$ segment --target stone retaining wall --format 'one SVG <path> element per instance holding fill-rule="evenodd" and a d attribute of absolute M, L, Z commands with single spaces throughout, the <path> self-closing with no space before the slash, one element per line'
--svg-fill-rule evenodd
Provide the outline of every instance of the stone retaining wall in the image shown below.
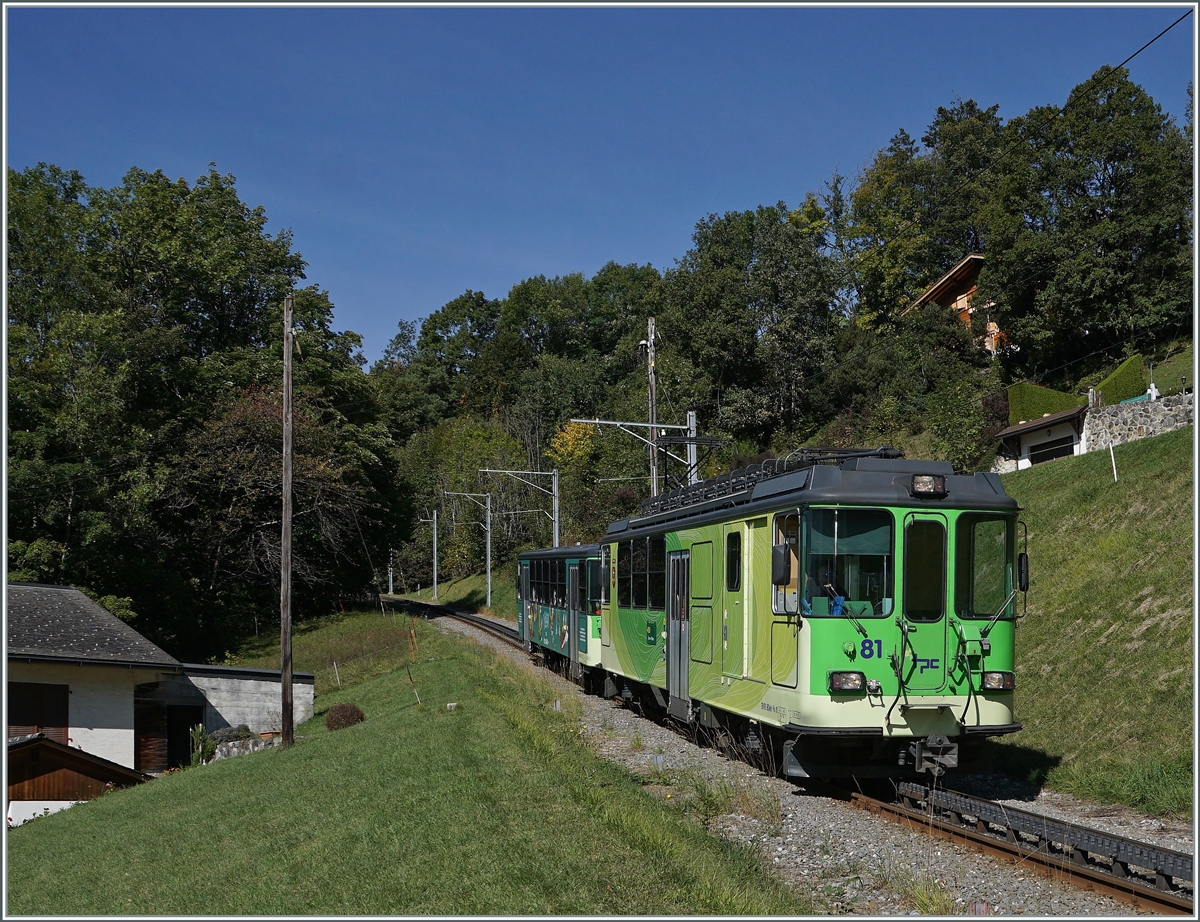
<path fill-rule="evenodd" d="M 215 761 L 279 746 L 282 740 L 278 737 L 265 738 L 255 738 L 219 743 L 213 756 L 210 761 Z"/>
<path fill-rule="evenodd" d="M 1091 452 L 1194 425 L 1193 393 L 1185 393 L 1155 400 L 1088 409 L 1084 425 L 1082 452 Z"/>

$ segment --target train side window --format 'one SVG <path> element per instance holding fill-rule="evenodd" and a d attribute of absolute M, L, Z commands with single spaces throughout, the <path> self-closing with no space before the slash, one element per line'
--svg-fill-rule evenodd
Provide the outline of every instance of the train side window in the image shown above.
<path fill-rule="evenodd" d="M 618 607 L 628 608 L 632 606 L 632 541 L 619 542 L 618 549 Z"/>
<path fill-rule="evenodd" d="M 783 614 L 795 614 L 799 612 L 799 524 L 800 518 L 797 512 L 785 515 L 776 515 L 775 522 L 774 545 L 778 547 L 785 547 L 789 579 L 786 584 L 773 586 L 773 612 Z"/>
<path fill-rule="evenodd" d="M 574 609 L 581 612 L 588 612 L 587 599 L 587 579 L 590 568 L 586 563 L 580 566 L 577 570 L 578 575 L 576 579 Z"/>
<path fill-rule="evenodd" d="M 601 606 L 607 606 L 609 603 L 609 589 L 611 577 L 611 569 L 610 546 L 606 544 L 601 547 L 600 554 L 600 580 L 599 598 Z"/>
<path fill-rule="evenodd" d="M 602 578 L 601 562 L 595 559 L 586 561 L 586 583 L 587 587 L 586 610 L 589 614 L 599 614 L 599 607 L 603 604 L 602 599 L 606 584 Z"/>
<path fill-rule="evenodd" d="M 647 564 L 648 564 L 646 539 L 642 538 L 632 541 L 632 608 L 647 608 Z"/>
<path fill-rule="evenodd" d="M 666 591 L 665 535 L 648 538 L 648 581 L 649 609 L 665 610 Z"/>
<path fill-rule="evenodd" d="M 727 534 L 726 559 L 726 591 L 733 592 L 740 589 L 741 567 L 741 533 L 736 531 Z"/>

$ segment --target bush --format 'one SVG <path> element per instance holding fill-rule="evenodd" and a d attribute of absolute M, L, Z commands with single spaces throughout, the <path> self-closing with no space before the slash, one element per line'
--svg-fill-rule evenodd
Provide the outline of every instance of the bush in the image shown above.
<path fill-rule="evenodd" d="M 1096 386 L 1096 390 L 1102 393 L 1103 405 L 1108 406 L 1114 405 L 1124 400 L 1144 394 L 1147 389 L 1143 359 L 1140 354 L 1135 354 L 1126 360 L 1110 375 Z"/>
<path fill-rule="evenodd" d="M 202 765 L 208 763 L 216 752 L 217 744 L 206 732 L 202 724 L 197 724 L 191 728 L 190 734 L 191 750 L 190 766 Z"/>
<path fill-rule="evenodd" d="M 236 727 L 226 727 L 217 729 L 210 734 L 208 738 L 217 743 L 223 743 L 255 738 L 257 735 L 251 731 L 247 724 L 242 724 Z"/>
<path fill-rule="evenodd" d="M 356 705 L 349 703 L 336 704 L 327 711 L 325 718 L 325 725 L 327 729 L 334 730 L 340 729 L 355 725 L 365 719 L 365 715 Z"/>
<path fill-rule="evenodd" d="M 1009 425 L 1015 425 L 1023 421 L 1029 421 L 1041 418 L 1043 415 L 1056 413 L 1086 404 L 1086 397 L 1081 397 L 1043 387 L 1027 382 L 1022 382 L 1008 387 Z"/>

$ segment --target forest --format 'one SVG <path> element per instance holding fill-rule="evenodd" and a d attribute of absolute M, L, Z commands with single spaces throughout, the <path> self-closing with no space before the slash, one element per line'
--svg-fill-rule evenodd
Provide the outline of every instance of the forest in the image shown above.
<path fill-rule="evenodd" d="M 296 293 L 293 608 L 298 619 L 320 615 L 385 592 L 392 559 L 397 590 L 432 581 L 432 511 L 439 510 L 439 569 L 443 578 L 483 569 L 482 510 L 455 493 L 492 493 L 494 578 L 505 579 L 515 552 L 550 543 L 549 497 L 505 475 L 480 475 L 480 468 L 560 472 L 562 542 L 597 540 L 610 520 L 633 513 L 649 492 L 647 448 L 615 428 L 570 422 L 574 418 L 647 420 L 647 320 L 656 318 L 657 421 L 675 426 L 697 412 L 705 477 L 757 456 L 807 445 L 895 445 L 914 457 L 944 458 L 962 471 L 990 465 L 996 433 L 1008 424 L 1007 386 L 1025 381 L 1080 394 L 1136 351 L 1150 354 L 1192 334 L 1192 104 L 1181 126 L 1120 69 L 1102 68 L 1065 100 L 1007 119 L 969 99 L 938 108 L 918 141 L 902 129 L 853 177 L 834 175 L 791 207 L 783 201 L 699 218 L 689 248 L 669 267 L 608 263 L 591 276 L 527 277 L 498 299 L 470 289 L 417 323 L 402 319 L 382 358 L 368 365 L 357 333 L 335 330 L 331 294 L 309 281 L 290 232 L 267 234 L 265 212 L 240 200 L 234 177 L 211 168 L 192 183 L 134 167 L 115 188 L 90 187 L 77 171 L 47 164 L 7 174 L 7 578 L 76 585 L 183 661 L 219 661 L 242 637 L 279 630 L 282 299 Z M 971 329 L 948 307 L 905 308 L 968 252 L 985 256 Z M 994 355 L 977 344 L 989 320 L 1005 331 L 1006 343 Z M 665 459 L 665 489 L 685 476 L 681 464 Z"/>

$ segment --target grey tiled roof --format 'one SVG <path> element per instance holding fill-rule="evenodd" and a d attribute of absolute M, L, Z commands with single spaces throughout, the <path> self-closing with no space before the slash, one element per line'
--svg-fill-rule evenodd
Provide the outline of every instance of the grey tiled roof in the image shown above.
<path fill-rule="evenodd" d="M 178 661 L 78 590 L 70 587 L 23 583 L 8 583 L 6 613 L 8 657 L 35 656 L 81 661 L 180 666 Z"/>

